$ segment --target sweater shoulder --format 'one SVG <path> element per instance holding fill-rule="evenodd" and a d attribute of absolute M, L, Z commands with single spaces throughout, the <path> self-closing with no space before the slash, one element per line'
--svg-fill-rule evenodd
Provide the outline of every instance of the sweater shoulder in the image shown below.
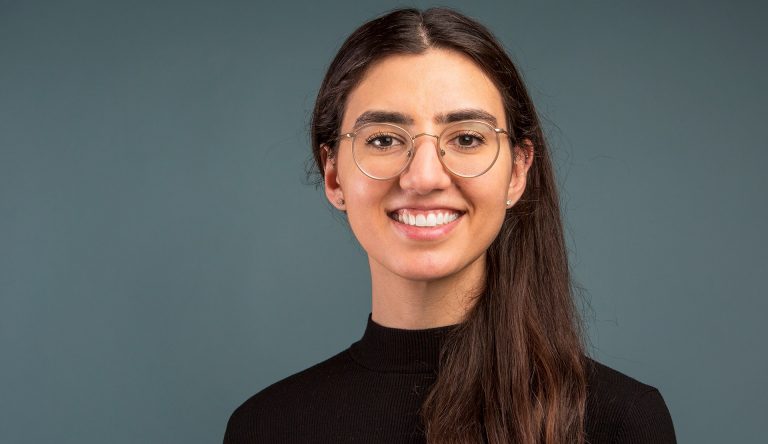
<path fill-rule="evenodd" d="M 271 384 L 252 396 L 239 407 L 252 407 L 261 404 L 273 405 L 277 402 L 281 402 L 303 394 L 306 395 L 307 391 L 317 387 L 337 375 L 346 371 L 352 362 L 349 356 L 349 350 L 346 349 L 320 362 Z"/>
<path fill-rule="evenodd" d="M 338 376 L 349 371 L 354 364 L 349 355 L 349 348 L 320 362 L 271 384 L 250 397 L 233 411 L 227 423 L 224 443 L 249 442 L 242 438 L 256 438 L 262 428 L 261 424 L 269 423 L 279 417 L 283 423 L 287 419 L 285 415 L 291 415 L 296 405 L 301 405 L 314 392 L 321 391 L 338 381 Z"/>
<path fill-rule="evenodd" d="M 670 413 L 662 396 L 658 389 L 592 359 L 587 359 L 588 375 L 588 393 L 586 417 L 587 438 L 589 443 L 675 443 L 676 439 Z"/>
<path fill-rule="evenodd" d="M 614 399 L 631 397 L 641 393 L 657 389 L 654 387 L 644 383 L 628 375 L 590 358 L 587 358 L 588 382 L 588 387 L 592 388 L 591 394 L 600 395 L 609 395 Z"/>

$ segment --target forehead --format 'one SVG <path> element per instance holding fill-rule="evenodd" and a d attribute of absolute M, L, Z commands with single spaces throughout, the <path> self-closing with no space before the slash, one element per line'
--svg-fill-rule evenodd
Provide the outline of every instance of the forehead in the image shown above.
<path fill-rule="evenodd" d="M 500 125 L 504 126 L 505 117 L 501 95 L 492 81 L 478 65 L 468 57 L 455 51 L 439 49 L 429 49 L 425 53 L 416 55 L 395 55 L 384 58 L 371 66 L 358 84 L 349 95 L 342 123 L 342 128 L 350 128 L 360 114 L 371 110 L 392 111 L 402 113 L 412 118 L 415 124 L 421 124 L 457 110 L 466 109 L 483 110 L 495 116 Z"/>

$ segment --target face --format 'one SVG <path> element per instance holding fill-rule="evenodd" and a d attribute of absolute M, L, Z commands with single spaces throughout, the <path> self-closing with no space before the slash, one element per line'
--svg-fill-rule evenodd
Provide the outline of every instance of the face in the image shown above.
<path fill-rule="evenodd" d="M 517 201 L 525 188 L 525 175 L 532 159 L 521 156 L 513 163 L 512 147 L 508 138 L 502 135 L 500 153 L 491 169 L 478 177 L 464 178 L 451 174 L 441 163 L 436 150 L 437 138 L 426 136 L 416 138 L 411 163 L 399 176 L 386 180 L 372 179 L 359 170 L 353 159 L 351 139 L 341 139 L 335 159 L 325 157 L 325 192 L 332 204 L 346 211 L 351 228 L 368 255 L 374 279 L 384 277 L 417 281 L 431 281 L 457 275 L 471 269 L 484 270 L 485 251 L 498 234 L 507 210 L 506 200 Z M 506 117 L 500 93 L 493 83 L 471 59 L 459 53 L 447 50 L 431 49 L 422 54 L 390 56 L 374 64 L 349 96 L 340 129 L 341 133 L 354 131 L 356 120 L 365 113 L 398 114 L 405 119 L 399 125 L 413 135 L 424 133 L 438 135 L 446 125 L 446 117 L 469 111 L 495 119 L 492 126 L 506 129 Z M 418 225 L 420 216 L 428 223 L 438 223 L 435 227 L 414 226 L 399 220 L 413 217 Z"/>

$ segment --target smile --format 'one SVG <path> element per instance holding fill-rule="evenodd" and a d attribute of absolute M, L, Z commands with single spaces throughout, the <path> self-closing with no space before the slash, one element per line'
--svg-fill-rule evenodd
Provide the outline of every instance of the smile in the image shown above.
<path fill-rule="evenodd" d="M 434 227 L 451 223 L 463 214 L 460 212 L 446 210 L 438 211 L 420 211 L 404 209 L 390 213 L 389 217 L 401 223 L 412 226 L 421 227 Z"/>

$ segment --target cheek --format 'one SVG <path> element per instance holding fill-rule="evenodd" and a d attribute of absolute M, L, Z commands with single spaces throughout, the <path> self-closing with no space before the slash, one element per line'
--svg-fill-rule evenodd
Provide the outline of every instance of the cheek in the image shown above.
<path fill-rule="evenodd" d="M 378 183 L 368 178 L 361 178 L 362 174 L 353 174 L 353 179 L 347 179 L 344 185 L 344 194 L 347 204 L 349 212 L 358 212 L 367 213 L 382 208 L 387 191 L 383 183 Z"/>
<path fill-rule="evenodd" d="M 359 180 L 347 180 L 344 186 L 344 194 L 347 216 L 351 227 L 354 233 L 358 238 L 370 236 L 372 232 L 379 230 L 382 224 L 387 221 L 387 216 L 383 205 L 387 192 L 386 184 L 375 182 L 367 178 L 362 179 L 357 176 L 361 175 L 352 175 Z"/>
<path fill-rule="evenodd" d="M 505 204 L 507 199 L 510 181 L 511 178 L 509 169 L 502 170 L 501 168 L 493 172 L 497 174 L 488 174 L 473 179 L 475 182 L 468 184 L 465 192 L 471 195 L 470 199 L 474 201 L 478 206 L 482 206 L 486 210 L 490 209 L 504 211 L 506 210 Z"/>
<path fill-rule="evenodd" d="M 507 209 L 506 202 L 508 196 L 509 182 L 510 176 L 508 171 L 496 171 L 501 174 L 490 175 L 486 177 L 481 176 L 477 183 L 472 183 L 471 187 L 467 186 L 464 192 L 473 204 L 475 211 L 475 218 L 474 222 L 481 225 L 476 228 L 483 232 L 485 236 L 490 236 L 495 237 L 500 229 L 505 217 Z"/>

